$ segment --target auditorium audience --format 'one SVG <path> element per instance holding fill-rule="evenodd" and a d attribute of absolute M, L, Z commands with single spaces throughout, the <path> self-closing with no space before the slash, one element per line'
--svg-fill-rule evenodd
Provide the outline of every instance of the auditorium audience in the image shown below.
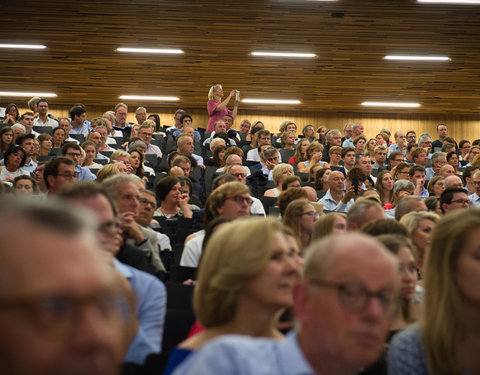
<path fill-rule="evenodd" d="M 92 197 L 83 196 L 77 200 L 97 200 L 96 215 L 101 211 L 107 216 L 99 216 L 100 224 L 108 216 L 109 229 L 97 231 L 102 245 L 118 258 L 163 280 L 179 280 L 177 273 L 192 272 L 183 267 L 211 267 L 212 259 L 201 250 L 216 243 L 217 234 L 229 230 L 230 236 L 221 245 L 238 267 L 248 267 L 250 263 L 236 259 L 238 247 L 264 257 L 264 264 L 277 264 L 275 259 L 269 259 L 272 238 L 282 236 L 282 246 L 295 256 L 296 270 L 299 266 L 298 252 L 307 257 L 306 267 L 312 269 L 307 248 L 312 241 L 337 233 L 348 244 L 339 250 L 335 240 L 327 239 L 331 253 L 348 252 L 349 235 L 345 238 L 346 231 L 359 231 L 378 238 L 395 256 L 400 266 L 400 309 L 386 329 L 391 335 L 401 330 L 391 352 L 392 374 L 417 373 L 409 367 L 412 354 L 395 346 L 408 345 L 421 349 L 418 354 L 431 368 L 439 368 L 434 341 L 447 339 L 433 332 L 442 326 L 421 319 L 419 328 L 409 328 L 419 317 L 419 302 L 425 297 L 428 305 L 430 291 L 442 294 L 432 281 L 439 271 L 428 263 L 443 249 L 450 254 L 452 267 L 442 273 L 449 281 L 448 288 L 458 290 L 450 304 L 458 306 L 458 310 L 446 310 L 441 319 L 475 316 L 465 296 L 467 261 L 475 230 L 464 218 L 477 222 L 475 207 L 480 206 L 480 140 L 461 139 L 457 153 L 455 139 L 447 136 L 445 124 L 438 125 L 439 139 L 433 143 L 429 133 L 421 134 L 416 145 L 416 132 L 394 129 L 396 143 L 389 145 L 389 129 L 382 129 L 375 138 L 368 138 L 361 122 L 344 125 L 345 140 L 338 129 L 327 130 L 324 126 L 298 124 L 303 134 L 296 140 L 297 125 L 289 120 L 282 120 L 279 133 L 274 135 L 259 121 L 243 120 L 235 132 L 234 121 L 239 102 L 231 115 L 226 106 L 238 90 L 233 90 L 225 101 L 220 85 L 214 85 L 209 95 L 209 123 L 216 131 L 205 134 L 191 125 L 192 117 L 179 108 L 175 113 L 175 125 L 166 130 L 166 139 L 158 116 L 149 115 L 143 106 L 137 107 L 134 123 L 129 123 L 128 107 L 123 103 L 89 123 L 85 105 L 76 102 L 69 111 L 72 121 L 49 114 L 48 102 L 40 97 L 30 101 L 34 111 L 38 110 L 34 125 L 47 126 L 41 134 L 33 131 L 34 113 L 26 112 L 20 117 L 17 106 L 9 105 L 0 135 L 0 153 L 3 157 L 0 168 L 0 195 L 9 198 L 36 196 L 33 200 L 53 199 L 60 191 L 81 192 L 86 186 L 76 181 L 91 180 Z M 271 309 L 261 322 L 251 318 L 275 295 L 268 283 L 259 301 L 258 291 L 248 288 L 234 296 L 234 302 L 248 301 L 249 315 L 240 307 L 242 319 L 219 325 L 197 324 L 192 332 L 203 331 L 180 345 L 180 349 L 196 350 L 221 333 L 237 333 L 280 338 L 276 328 L 291 329 L 292 313 L 287 311 L 277 325 L 277 318 L 284 306 L 291 306 L 293 283 L 289 283 L 290 302 Z M 157 328 L 143 330 L 139 304 L 135 305 L 141 328 L 137 333 L 131 324 L 123 339 L 123 355 L 117 356 L 116 365 L 123 361 L 135 363 L 142 372 L 150 366 L 147 355 L 160 353 L 162 334 Z M 328 367 L 332 358 L 313 340 L 310 349 L 297 348 L 308 361 L 302 369 L 316 368 L 315 349 Z M 453 351 L 447 363 L 469 373 L 476 373 L 471 356 Z M 332 346 L 344 328 L 332 321 L 335 330 L 325 324 L 315 337 L 326 336 Z M 385 350 L 374 365 L 363 372 L 359 369 L 374 361 L 373 346 L 368 359 L 354 369 L 361 374 L 370 374 L 385 364 Z M 299 300 L 295 314 L 307 326 L 318 317 L 307 318 L 303 302 Z M 467 332 L 450 335 L 458 347 L 469 349 Z M 322 286 L 313 277 L 303 281 L 309 291 Z M 274 374 L 279 361 L 264 360 L 269 372 Z M 364 289 L 369 308 L 380 294 L 370 294 Z M 135 273 L 117 267 L 130 283 Z M 255 218 L 236 220 L 245 216 L 265 216 L 266 211 L 276 219 Z M 87 139 L 80 148 L 78 140 L 69 136 L 71 132 Z M 247 339 L 241 339 L 238 347 L 241 354 L 244 342 L 256 346 Z M 243 228 L 255 224 L 255 236 Z M 322 271 L 336 273 L 341 266 L 340 262 L 331 269 Z M 136 341 L 144 334 L 150 344 Z M 157 154 L 158 161 L 144 155 Z M 131 284 L 132 292 L 138 296 L 135 284 Z M 299 337 L 309 337 L 300 328 Z M 242 287 L 254 281 L 242 280 Z M 159 365 L 156 373 L 163 372 L 163 365 Z M 362 244 L 366 238 L 354 237 Z M 344 365 L 349 363 L 349 358 L 341 360 Z M 223 270 L 216 267 L 215 276 Z M 200 135 L 205 142 L 195 141 Z M 160 134 L 154 142 L 152 134 Z M 350 253 L 348 267 L 354 257 Z M 161 159 L 168 152 L 168 160 Z"/>

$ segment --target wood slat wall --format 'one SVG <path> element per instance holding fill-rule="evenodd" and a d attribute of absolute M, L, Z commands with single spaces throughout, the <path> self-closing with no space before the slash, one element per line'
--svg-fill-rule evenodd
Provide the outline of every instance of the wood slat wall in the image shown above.
<path fill-rule="evenodd" d="M 421 133 L 428 132 L 436 140 L 436 126 L 442 122 L 448 126 L 448 134 L 458 141 L 462 139 L 474 140 L 480 138 L 480 121 L 474 116 L 446 115 L 442 116 L 438 115 L 398 114 L 394 116 L 390 114 L 348 113 L 304 112 L 250 111 L 244 110 L 240 107 L 238 116 L 234 124 L 237 129 L 241 120 L 246 119 L 252 121 L 261 120 L 270 131 L 277 132 L 281 121 L 288 119 L 296 123 L 299 133 L 304 125 L 311 124 L 316 128 L 320 126 L 325 126 L 330 129 L 337 128 L 341 130 L 346 123 L 361 122 L 365 127 L 365 131 L 368 137 L 374 137 L 383 127 L 391 130 L 393 140 L 393 133 L 397 130 L 413 130 L 417 132 L 417 138 Z M 184 108 L 193 118 L 193 126 L 206 128 L 208 117 L 206 109 L 194 109 Z M 173 116 L 176 108 L 168 111 L 163 108 L 145 106 L 149 113 L 159 113 L 162 125 L 173 125 Z M 88 106 L 87 118 L 91 119 L 102 116 L 104 112 L 114 108 L 95 106 Z M 69 106 L 54 106 L 50 105 L 50 112 L 57 117 L 68 117 Z M 129 106 L 129 113 L 127 118 L 129 122 L 136 122 L 134 114 L 136 106 Z M 27 108 L 23 107 L 19 109 L 22 114 Z"/>
<path fill-rule="evenodd" d="M 189 0 L 55 0 L 40 2 L 36 0 L 18 0 L 8 2 L 8 17 L 0 26 L 0 43 L 37 43 L 46 45 L 47 49 L 34 51 L 2 49 L 0 55 L 1 76 L 0 91 L 56 92 L 56 103 L 66 105 L 79 101 L 89 106 L 99 103 L 112 106 L 120 95 L 160 95 L 179 96 L 179 107 L 203 108 L 209 87 L 214 83 L 223 83 L 226 92 L 238 88 L 246 98 L 300 99 L 302 104 L 292 107 L 250 105 L 248 110 L 277 111 L 304 111 L 377 113 L 378 109 L 368 109 L 360 105 L 364 100 L 419 101 L 423 106 L 410 112 L 418 114 L 435 113 L 480 114 L 480 47 L 480 6 L 428 5 L 411 0 L 343 0 L 336 2 L 261 0 L 228 1 L 221 4 L 216 0 L 193 1 Z M 386 54 L 425 54 L 450 56 L 453 60 L 443 63 L 393 62 L 382 59 Z M 294 51 L 316 53 L 315 59 L 264 58 L 251 56 L 254 50 Z M 185 53 L 181 55 L 129 54 L 116 52 L 116 47 L 182 48 Z M 383 109 L 379 111 L 395 114 L 395 110 Z M 343 13 L 343 17 L 333 17 L 334 13 Z"/>

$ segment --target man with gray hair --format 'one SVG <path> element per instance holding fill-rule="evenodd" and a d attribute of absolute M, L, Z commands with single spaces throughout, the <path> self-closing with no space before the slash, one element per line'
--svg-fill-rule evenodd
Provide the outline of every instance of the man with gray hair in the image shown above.
<path fill-rule="evenodd" d="M 342 138 L 340 130 L 336 129 L 331 129 L 326 133 L 326 137 L 327 145 L 324 147 L 322 155 L 322 160 L 326 162 L 330 162 L 330 157 L 329 152 L 331 147 L 334 146 L 340 146 L 342 145 L 341 138 Z"/>
<path fill-rule="evenodd" d="M 183 135 L 181 134 L 176 140 L 177 146 L 177 150 L 180 154 L 188 156 L 192 156 L 197 162 L 197 163 L 200 167 L 204 167 L 204 161 L 202 157 L 196 154 L 194 154 L 194 142 L 193 138 L 189 135 Z"/>
<path fill-rule="evenodd" d="M 418 146 L 427 150 L 427 155 L 430 159 L 431 155 L 432 143 L 432 138 L 430 134 L 428 133 L 423 133 L 420 137 L 418 141 Z"/>
<path fill-rule="evenodd" d="M 384 212 L 382 206 L 377 202 L 371 199 L 360 198 L 351 206 L 347 214 L 347 230 L 350 231 L 360 230 L 364 225 L 371 221 L 379 220 L 385 218 Z"/>
<path fill-rule="evenodd" d="M 137 123 L 137 124 L 142 125 L 147 119 L 147 111 L 145 107 L 141 106 L 136 109 L 135 115 Z"/>
<path fill-rule="evenodd" d="M 456 175 L 450 175 L 445 178 L 444 183 L 445 189 L 454 188 L 464 188 L 463 183 L 460 177 Z"/>
<path fill-rule="evenodd" d="M 126 349 L 136 329 L 130 304 L 120 277 L 104 256 L 96 237 L 97 228 L 92 223 L 91 217 L 75 210 L 69 210 L 54 201 L 43 202 L 31 200 L 23 203 L 16 201 L 4 202 L 0 207 L 0 241 L 1 245 L 0 260 L 2 283 L 0 290 L 0 355 L 1 360 L 0 369 L 1 374 L 98 374 L 113 375 L 118 373 L 118 366 L 122 363 Z M 25 232 L 28 227 L 28 235 L 18 235 Z"/>
<path fill-rule="evenodd" d="M 395 220 L 399 221 L 403 216 L 410 212 L 419 211 L 428 211 L 428 210 L 423 199 L 417 196 L 407 196 L 400 200 L 397 205 L 395 211 Z"/>
<path fill-rule="evenodd" d="M 19 123 L 17 123 L 13 125 L 12 124 L 11 128 L 13 132 L 13 139 L 12 144 L 15 144 L 17 137 L 26 133 L 26 129 L 25 126 Z"/>
<path fill-rule="evenodd" d="M 396 181 L 393 188 L 394 202 L 397 202 L 397 206 L 400 201 L 406 197 L 413 195 L 415 190 L 415 185 L 411 181 L 402 179 Z M 396 207 L 384 210 L 386 218 L 394 219 L 395 217 Z"/>
<path fill-rule="evenodd" d="M 364 131 L 364 126 L 360 123 L 359 122 L 351 125 L 352 131 L 352 135 L 350 139 L 347 139 L 343 142 L 342 147 L 355 147 L 352 140 L 361 135 L 363 135 Z"/>
<path fill-rule="evenodd" d="M 307 250 L 303 278 L 299 278 L 294 288 L 294 314 L 298 323 L 295 332 L 290 332 L 284 340 L 262 339 L 231 335 L 225 335 L 208 343 L 184 361 L 176 370 L 175 375 L 212 374 L 240 374 L 244 375 L 277 374 L 354 374 L 376 360 L 382 348 L 391 323 L 399 288 L 398 265 L 395 257 L 373 238 L 356 233 L 339 236 L 334 235 L 313 243 Z"/>
<path fill-rule="evenodd" d="M 158 239 L 155 231 L 140 225 L 135 221 L 139 213 L 139 184 L 143 184 L 141 180 L 135 177 L 122 174 L 118 174 L 105 179 L 102 184 L 108 192 L 111 198 L 117 206 L 118 210 L 120 226 L 124 238 L 127 244 L 134 246 L 150 254 L 151 256 L 151 262 L 157 271 L 166 271 L 159 255 Z"/>
<path fill-rule="evenodd" d="M 428 181 L 437 175 L 439 175 L 441 167 L 447 164 L 446 155 L 447 157 L 446 153 L 442 152 L 434 152 L 431 157 L 432 167 L 428 168 L 426 168 L 426 181 Z"/>
<path fill-rule="evenodd" d="M 139 250 L 122 245 L 121 229 L 116 224 L 116 212 L 115 205 L 102 185 L 92 182 L 81 182 L 77 184 L 71 184 L 63 189 L 58 196 L 77 207 L 86 209 L 96 217 L 98 228 L 96 232 L 97 238 L 105 253 L 111 256 L 115 267 L 125 278 L 131 287 L 136 299 L 135 308 L 139 323 L 139 327 L 124 359 L 126 363 L 144 364 L 148 354 L 160 353 L 166 307 L 166 293 L 165 286 L 155 277 L 140 270 L 140 264 L 145 265 L 145 254 Z M 133 260 L 130 265 L 123 263 L 124 259 Z"/>

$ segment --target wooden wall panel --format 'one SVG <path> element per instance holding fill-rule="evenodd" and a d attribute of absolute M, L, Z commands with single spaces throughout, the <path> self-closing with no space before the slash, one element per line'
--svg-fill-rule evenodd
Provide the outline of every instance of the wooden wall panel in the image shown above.
<path fill-rule="evenodd" d="M 179 107 L 201 108 L 205 105 L 208 89 L 214 83 L 222 83 L 226 91 L 240 89 L 244 98 L 300 99 L 301 105 L 272 107 L 250 105 L 248 110 L 272 111 L 355 112 L 375 114 L 379 109 L 368 110 L 360 105 L 364 100 L 419 101 L 423 106 L 410 112 L 419 115 L 431 113 L 480 114 L 480 21 L 480 6 L 420 4 L 413 0 L 343 0 L 336 2 L 281 0 L 247 0 L 220 2 L 216 0 L 193 1 L 189 0 L 53 0 L 40 2 L 36 0 L 18 0 L 6 2 L 8 21 L 0 23 L 0 43 L 37 43 L 46 45 L 47 49 L 34 51 L 2 49 L 0 53 L 0 91 L 56 92 L 55 103 L 66 105 L 79 101 L 91 106 L 101 103 L 112 107 L 121 95 L 173 95 L 180 98 Z M 452 61 L 440 63 L 395 62 L 382 59 L 386 54 L 425 54 L 450 56 Z M 318 55 L 312 59 L 289 59 L 253 57 L 251 52 L 257 50 L 308 52 Z M 180 55 L 128 54 L 116 52 L 117 47 L 181 48 L 185 53 Z M 380 110 L 395 116 L 396 110 Z M 168 104 L 163 107 L 168 112 Z"/>
<path fill-rule="evenodd" d="M 365 131 L 368 137 L 373 137 L 384 127 L 391 129 L 393 141 L 393 135 L 396 130 L 413 130 L 417 132 L 417 138 L 421 133 L 428 132 L 436 140 L 436 126 L 442 122 L 448 126 L 448 134 L 457 140 L 466 139 L 472 140 L 480 138 L 480 121 L 477 116 L 445 115 L 431 115 L 421 116 L 417 114 L 399 114 L 395 116 L 388 114 L 350 113 L 304 112 L 295 112 L 253 111 L 243 110 L 241 106 L 235 124 L 237 129 L 242 119 L 249 119 L 252 123 L 256 120 L 261 120 L 271 132 L 277 132 L 280 123 L 286 118 L 296 123 L 300 133 L 302 127 L 311 123 L 316 129 L 320 126 L 325 126 L 330 129 L 336 128 L 342 130 L 345 123 L 362 122 L 365 127 Z M 173 118 L 176 107 L 169 111 L 164 108 L 153 107 L 145 105 L 149 113 L 158 113 L 161 119 L 162 125 L 173 125 Z M 182 108 L 193 116 L 194 127 L 206 127 L 208 120 L 206 109 L 196 109 Z M 114 108 L 95 106 L 88 106 L 87 118 L 91 119 L 101 116 L 104 112 Z M 51 106 L 49 111 L 56 116 L 68 116 L 69 106 Z M 134 112 L 137 106 L 129 106 L 128 122 L 135 122 Z M 26 107 L 21 107 L 20 112 L 26 111 Z"/>

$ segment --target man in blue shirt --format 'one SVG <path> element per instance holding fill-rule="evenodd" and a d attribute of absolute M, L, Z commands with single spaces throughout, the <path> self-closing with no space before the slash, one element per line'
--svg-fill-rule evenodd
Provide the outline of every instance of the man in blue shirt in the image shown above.
<path fill-rule="evenodd" d="M 79 163 L 81 155 L 81 149 L 79 145 L 73 142 L 67 142 L 62 147 L 62 156 L 65 156 L 73 160 L 75 167 L 77 175 L 77 181 L 92 180 L 96 180 L 96 176 L 88 169 L 90 168 L 80 166 Z"/>
<path fill-rule="evenodd" d="M 143 364 L 149 354 L 160 353 L 166 309 L 166 289 L 162 282 L 153 276 L 122 263 L 114 259 L 114 266 L 128 282 L 135 296 L 136 301 L 135 305 L 139 326 L 135 336 L 130 345 L 124 361 L 128 363 Z M 82 207 L 92 212 L 98 221 L 97 237 L 102 247 L 108 254 L 115 256 L 118 252 L 122 243 L 121 231 L 116 224 L 116 215 L 113 203 L 106 191 L 101 185 L 91 182 L 84 182 L 67 186 L 59 195 L 67 199 L 74 204 Z"/>
<path fill-rule="evenodd" d="M 398 289 L 397 261 L 384 247 L 374 240 L 362 234 L 339 235 L 330 236 L 314 244 L 307 250 L 303 277 L 294 288 L 294 312 L 298 327 L 297 332 L 289 333 L 285 340 L 259 339 L 233 335 L 224 336 L 209 343 L 193 354 L 177 368 L 173 375 L 207 374 L 252 375 L 276 374 L 281 375 L 353 374 L 377 359 L 389 329 Z"/>

